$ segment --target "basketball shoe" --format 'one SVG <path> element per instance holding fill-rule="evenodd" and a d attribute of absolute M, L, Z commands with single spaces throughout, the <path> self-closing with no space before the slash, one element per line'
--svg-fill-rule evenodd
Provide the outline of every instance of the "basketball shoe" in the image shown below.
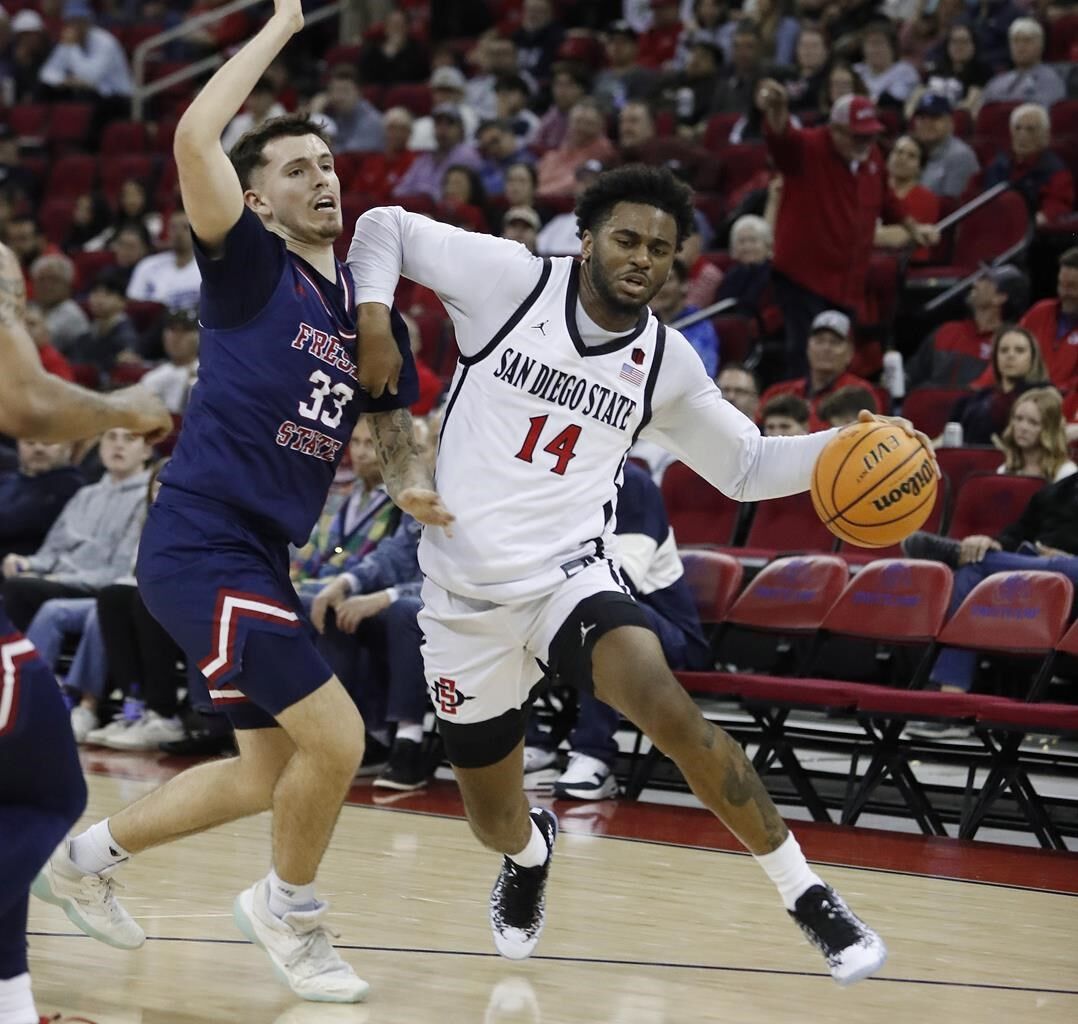
<path fill-rule="evenodd" d="M 268 907 L 268 882 L 262 879 L 236 897 L 233 909 L 235 923 L 244 935 L 268 954 L 276 975 L 301 999 L 318 1002 L 351 1003 L 362 1001 L 369 989 L 368 983 L 359 978 L 332 946 L 329 931 L 322 922 L 329 905 L 321 901 L 316 909 L 309 911 L 293 911 L 279 918 Z"/>
<path fill-rule="evenodd" d="M 145 932 L 117 900 L 114 889 L 119 884 L 111 876 L 113 869 L 102 874 L 83 874 L 70 858 L 66 839 L 57 849 L 32 883 L 31 892 L 37 898 L 61 908 L 72 923 L 87 935 L 116 948 L 134 950 L 145 943 Z"/>
<path fill-rule="evenodd" d="M 506 856 L 490 896 L 490 918 L 495 946 L 500 954 L 510 959 L 521 960 L 530 956 L 539 940 L 545 919 L 545 891 L 558 827 L 555 815 L 546 809 L 535 808 L 529 814 L 547 841 L 548 853 L 546 861 L 538 867 L 522 867 Z"/>
<path fill-rule="evenodd" d="M 787 911 L 801 929 L 808 941 L 823 953 L 832 976 L 839 985 L 847 986 L 874 973 L 886 962 L 887 950 L 881 938 L 852 912 L 844 901 L 830 886 L 813 885 L 797 899 L 794 911 Z"/>

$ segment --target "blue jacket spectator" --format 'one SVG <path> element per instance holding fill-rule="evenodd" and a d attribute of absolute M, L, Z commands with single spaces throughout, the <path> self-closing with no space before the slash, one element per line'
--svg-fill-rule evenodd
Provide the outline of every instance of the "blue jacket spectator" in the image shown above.
<path fill-rule="evenodd" d="M 31 441 L 18 441 L 18 470 L 0 476 L 0 556 L 11 554 L 27 555 L 37 550 L 64 507 L 85 482 L 79 472 L 70 463 L 70 445 Z"/>
<path fill-rule="evenodd" d="M 685 304 L 688 282 L 688 273 L 685 264 L 679 259 L 675 259 L 671 272 L 663 286 L 652 300 L 651 308 L 660 321 L 670 324 L 697 311 L 697 307 Z M 686 327 L 678 329 L 699 355 L 709 376 L 714 377 L 718 372 L 720 341 L 713 325 L 708 318 Z"/>

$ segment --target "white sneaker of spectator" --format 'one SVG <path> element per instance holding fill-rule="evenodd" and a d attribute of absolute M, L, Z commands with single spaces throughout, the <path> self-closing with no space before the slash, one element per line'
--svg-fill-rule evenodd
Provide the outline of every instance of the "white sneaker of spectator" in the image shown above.
<path fill-rule="evenodd" d="M 558 776 L 556 765 L 556 753 L 547 749 L 533 746 L 525 746 L 523 758 L 524 790 L 549 790 Z"/>
<path fill-rule="evenodd" d="M 118 750 L 140 750 L 149 751 L 156 750 L 160 743 L 180 741 L 185 735 L 183 727 L 178 718 L 166 718 L 148 709 L 142 716 L 124 728 L 111 733 L 102 741 L 105 746 Z"/>
<path fill-rule="evenodd" d="M 85 738 L 84 742 L 88 744 L 108 746 L 110 737 L 127 729 L 133 722 L 122 713 L 119 713 L 107 724 L 91 730 Z"/>
<path fill-rule="evenodd" d="M 565 799 L 601 800 L 616 796 L 618 792 L 618 786 L 610 767 L 600 760 L 582 753 L 572 753 L 567 769 L 554 783 L 554 796 Z"/>
<path fill-rule="evenodd" d="M 72 729 L 76 742 L 80 744 L 91 742 L 89 738 L 98 726 L 98 719 L 96 713 L 87 707 L 80 704 L 72 708 L 70 716 Z"/>

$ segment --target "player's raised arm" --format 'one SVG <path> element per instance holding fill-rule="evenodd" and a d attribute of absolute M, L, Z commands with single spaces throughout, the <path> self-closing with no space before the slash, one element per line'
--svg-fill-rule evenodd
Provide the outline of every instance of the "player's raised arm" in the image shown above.
<path fill-rule="evenodd" d="M 88 391 L 45 372 L 29 335 L 22 322 L 25 304 L 24 280 L 17 259 L 7 247 L 0 243 L 0 432 L 11 436 L 53 442 L 76 440 L 95 435 L 111 427 L 121 427 L 157 440 L 167 435 L 172 429 L 171 417 L 158 398 L 142 388 L 128 388 L 105 395 Z"/>
<path fill-rule="evenodd" d="M 205 246 L 212 249 L 222 242 L 230 229 L 240 218 L 244 204 L 243 190 L 236 173 L 221 144 L 221 136 L 226 126 L 239 111 L 256 83 L 291 37 L 303 27 L 303 15 L 300 0 L 275 0 L 275 13 L 252 40 L 217 71 L 180 118 L 174 137 L 174 149 L 183 201 L 194 233 Z"/>

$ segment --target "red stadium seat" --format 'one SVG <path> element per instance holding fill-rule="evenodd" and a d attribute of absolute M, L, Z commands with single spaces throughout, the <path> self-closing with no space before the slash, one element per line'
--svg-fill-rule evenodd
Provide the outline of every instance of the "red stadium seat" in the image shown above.
<path fill-rule="evenodd" d="M 756 320 L 745 317 L 725 315 L 712 318 L 712 323 L 720 341 L 721 363 L 735 362 L 743 363 L 752 351 L 758 339 L 759 331 Z"/>
<path fill-rule="evenodd" d="M 154 169 L 154 161 L 150 155 L 143 153 L 112 153 L 103 150 L 100 167 L 101 171 L 101 187 L 107 199 L 113 204 L 117 203 L 122 184 L 130 178 L 143 184 L 148 194 L 152 195 L 153 191 L 151 187 Z"/>
<path fill-rule="evenodd" d="M 725 146 L 719 157 L 723 165 L 723 186 L 726 191 L 733 192 L 741 187 L 761 171 L 767 169 L 769 157 L 766 147 L 760 143 Z"/>
<path fill-rule="evenodd" d="M 975 473 L 983 474 L 994 473 L 1003 462 L 1003 454 L 995 447 L 966 447 L 948 448 L 940 447 L 935 453 L 938 464 L 948 479 L 954 494 L 959 492 L 967 477 Z"/>
<path fill-rule="evenodd" d="M 713 625 L 722 621 L 740 589 L 743 576 L 743 567 L 733 558 L 719 552 L 696 549 L 680 551 L 686 582 L 692 592 L 700 620 L 705 625 Z"/>
<path fill-rule="evenodd" d="M 1005 149 L 1009 146 L 1010 136 L 1009 122 L 1011 113 L 1019 104 L 1015 102 L 985 104 L 980 110 L 976 118 L 974 134 L 983 139 L 990 139 L 998 146 Z"/>
<path fill-rule="evenodd" d="M 757 502 L 744 548 L 731 552 L 744 560 L 769 560 L 779 555 L 806 552 L 820 553 L 834 551 L 837 542 L 816 514 L 808 492 Z"/>
<path fill-rule="evenodd" d="M 687 466 L 675 461 L 664 472 L 661 484 L 661 490 L 668 517 L 678 543 L 682 546 L 708 544 L 721 546 L 733 544 L 742 508 L 741 504 L 723 495 Z"/>
<path fill-rule="evenodd" d="M 51 243 L 61 246 L 66 241 L 71 225 L 74 206 L 74 198 L 51 197 L 46 199 L 39 209 L 37 218 L 42 230 Z"/>
<path fill-rule="evenodd" d="M 968 396 L 969 391 L 928 388 L 920 388 L 907 395 L 903 403 L 902 414 L 932 439 L 941 434 L 952 409 L 960 399 Z"/>
<path fill-rule="evenodd" d="M 324 61 L 327 69 L 332 69 L 334 66 L 344 64 L 358 69 L 359 59 L 362 48 L 360 44 L 339 44 L 328 49 L 323 56 Z"/>
<path fill-rule="evenodd" d="M 737 113 L 731 114 L 715 114 L 708 119 L 703 139 L 703 145 L 713 152 L 726 148 L 729 144 L 729 135 L 734 125 L 739 119 L 741 115 Z"/>
<path fill-rule="evenodd" d="M 82 148 L 88 141 L 93 119 L 94 109 L 92 105 L 83 103 L 58 103 L 53 105 L 48 134 L 54 152 Z"/>
<path fill-rule="evenodd" d="M 967 109 L 961 108 L 953 111 L 954 127 L 954 134 L 963 139 L 967 139 L 973 134 L 973 121 L 970 113 Z"/>
<path fill-rule="evenodd" d="M 784 634 L 811 633 L 818 629 L 848 583 L 849 572 L 845 562 L 835 555 L 809 555 L 801 557 L 781 558 L 765 566 L 735 602 L 725 618 L 730 625 Z"/>
<path fill-rule="evenodd" d="M 110 156 L 127 155 L 141 153 L 147 150 L 149 145 L 149 134 L 145 123 L 133 121 L 113 121 L 106 126 L 101 138 L 100 150 L 103 155 Z"/>
<path fill-rule="evenodd" d="M 1044 481 L 1038 478 L 992 474 L 970 474 L 954 498 L 954 508 L 947 536 L 958 539 L 973 535 L 994 536 L 1021 516 L 1033 495 L 1044 486 Z"/>
<path fill-rule="evenodd" d="M 1078 100 L 1071 99 L 1057 102 L 1050 110 L 1051 135 L 1054 140 L 1071 137 L 1078 137 Z M 1078 24 L 1078 16 L 1073 16 L 1074 23 Z"/>
<path fill-rule="evenodd" d="M 166 312 L 166 307 L 160 303 L 137 300 L 128 300 L 126 304 L 126 313 L 139 333 L 144 334 L 156 327 Z"/>
<path fill-rule="evenodd" d="M 1044 60 L 1048 62 L 1065 62 L 1078 60 L 1078 13 L 1066 13 L 1050 22 L 1050 28 L 1047 33 L 1046 48 Z"/>
<path fill-rule="evenodd" d="M 90 288 L 101 271 L 115 263 L 115 258 L 113 253 L 108 249 L 99 251 L 88 251 L 82 250 L 72 253 L 72 258 L 75 264 L 77 273 L 76 286 L 76 291 L 85 291 Z"/>
<path fill-rule="evenodd" d="M 70 155 L 59 158 L 53 163 L 45 193 L 51 198 L 67 198 L 74 199 L 93 190 L 97 174 L 97 158 L 89 155 Z"/>
<path fill-rule="evenodd" d="M 417 116 L 425 116 L 431 112 L 432 104 L 431 90 L 427 84 L 398 84 L 387 89 L 384 96 L 383 102 L 385 110 L 397 106 L 403 106 Z"/>
<path fill-rule="evenodd" d="M 50 109 L 46 104 L 18 104 L 10 108 L 7 113 L 6 119 L 14 135 L 18 137 L 26 144 L 42 141 L 48 132 Z"/>

